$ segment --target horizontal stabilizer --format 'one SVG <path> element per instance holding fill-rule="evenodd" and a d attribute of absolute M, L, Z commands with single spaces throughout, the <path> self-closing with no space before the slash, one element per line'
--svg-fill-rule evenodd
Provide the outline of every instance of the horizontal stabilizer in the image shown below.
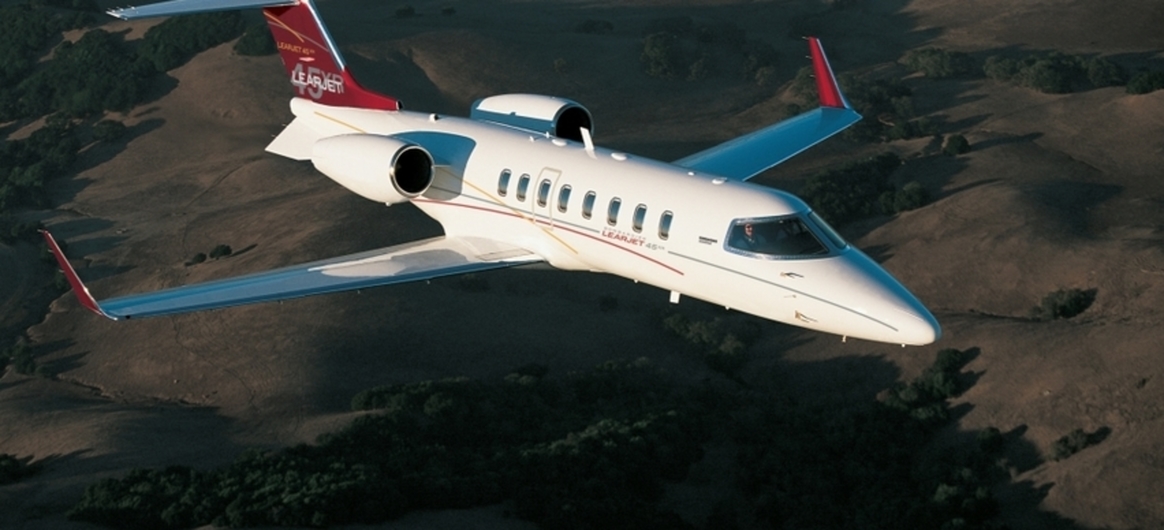
<path fill-rule="evenodd" d="M 309 126 L 304 119 L 297 118 L 287 125 L 265 149 L 268 152 L 288 158 L 301 161 L 310 160 L 314 144 L 323 136 Z"/>
<path fill-rule="evenodd" d="M 227 279 L 180 287 L 149 293 L 120 297 L 98 302 L 91 296 L 49 233 L 44 231 L 45 238 L 82 305 L 90 310 L 114 320 L 146 317 L 220 308 L 431 279 L 441 277 L 496 269 L 541 261 L 540 257 L 525 250 L 483 238 L 441 237 L 320 261 Z"/>

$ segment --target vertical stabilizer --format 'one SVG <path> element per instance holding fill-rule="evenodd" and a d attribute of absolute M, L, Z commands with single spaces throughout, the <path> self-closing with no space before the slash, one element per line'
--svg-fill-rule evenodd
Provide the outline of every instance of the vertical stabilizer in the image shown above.
<path fill-rule="evenodd" d="M 400 102 L 394 98 L 361 87 L 349 72 L 338 49 L 321 20 L 311 0 L 172 0 L 151 5 L 112 10 L 108 13 L 116 18 L 132 19 L 251 8 L 261 8 L 267 21 L 296 95 L 325 105 L 383 110 L 400 110 Z"/>

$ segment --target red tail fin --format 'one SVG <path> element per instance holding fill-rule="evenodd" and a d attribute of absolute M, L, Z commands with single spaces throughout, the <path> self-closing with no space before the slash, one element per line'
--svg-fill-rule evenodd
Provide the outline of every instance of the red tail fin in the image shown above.
<path fill-rule="evenodd" d="M 822 107 L 843 108 L 851 108 L 841 91 L 838 83 L 819 40 L 814 37 L 808 37 L 812 62 L 821 105 Z"/>
<path fill-rule="evenodd" d="M 277 7 L 265 7 L 263 11 L 292 84 L 300 97 L 305 97 L 326 105 L 388 110 L 399 110 L 401 106 L 398 100 L 366 89 L 359 85 L 348 71 L 342 57 L 318 15 L 310 0 L 300 0 L 296 5 Z"/>
<path fill-rule="evenodd" d="M 399 110 L 401 106 L 398 100 L 366 89 L 359 85 L 348 71 L 343 59 L 310 0 L 171 0 L 151 5 L 110 10 L 109 15 L 128 20 L 152 17 L 262 7 L 283 62 L 298 95 L 326 105 L 385 110 Z"/>

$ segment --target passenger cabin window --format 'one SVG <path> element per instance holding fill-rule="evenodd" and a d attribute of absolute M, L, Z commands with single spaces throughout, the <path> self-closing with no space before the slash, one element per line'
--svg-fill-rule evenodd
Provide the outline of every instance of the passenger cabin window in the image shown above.
<path fill-rule="evenodd" d="M 608 216 L 607 221 L 610 226 L 617 226 L 617 219 L 619 211 L 621 204 L 621 199 L 616 197 L 611 199 L 608 209 Z"/>
<path fill-rule="evenodd" d="M 511 175 L 511 171 L 505 168 L 500 174 L 498 185 L 498 194 L 503 197 L 507 195 L 508 191 L 509 183 Z"/>
<path fill-rule="evenodd" d="M 590 190 L 584 197 L 582 209 L 582 217 L 585 219 L 591 219 L 593 209 L 596 199 L 596 193 Z"/>
<path fill-rule="evenodd" d="M 775 219 L 741 220 L 734 222 L 730 229 L 727 244 L 729 248 L 747 253 L 778 257 L 801 257 L 822 256 L 829 253 L 828 249 L 813 232 L 801 216 L 790 216 Z"/>
<path fill-rule="evenodd" d="M 545 179 L 540 182 L 537 195 L 537 203 L 539 207 L 544 207 L 548 204 L 548 200 L 552 184 L 550 180 Z"/>
<path fill-rule="evenodd" d="M 530 175 L 526 174 L 522 174 L 519 180 L 517 187 L 516 197 L 518 201 L 524 202 L 527 192 L 530 181 Z"/>
<path fill-rule="evenodd" d="M 571 191 L 571 186 L 567 185 L 563 185 L 560 189 L 558 200 L 558 210 L 563 213 L 566 213 L 568 208 L 568 203 Z"/>
<path fill-rule="evenodd" d="M 672 220 L 674 214 L 670 211 L 664 211 L 660 218 L 659 229 L 659 238 L 663 240 L 667 240 L 669 236 L 670 227 Z"/>
<path fill-rule="evenodd" d="M 632 220 L 632 229 L 637 233 L 641 233 L 646 214 L 647 207 L 643 204 L 639 204 L 636 208 Z"/>

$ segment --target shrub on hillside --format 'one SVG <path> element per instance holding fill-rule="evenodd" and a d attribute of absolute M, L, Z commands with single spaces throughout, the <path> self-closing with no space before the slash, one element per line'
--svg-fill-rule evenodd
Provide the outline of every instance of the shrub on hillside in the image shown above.
<path fill-rule="evenodd" d="M 229 245 L 223 244 L 219 244 L 212 249 L 208 254 L 209 258 L 214 259 L 230 256 L 232 253 L 232 249 Z"/>
<path fill-rule="evenodd" d="M 110 142 L 119 139 L 125 135 L 127 129 L 123 123 L 118 121 L 105 119 L 95 123 L 92 129 L 94 139 L 101 142 Z"/>
<path fill-rule="evenodd" d="M 1052 444 L 1051 451 L 1051 456 L 1053 460 L 1058 461 L 1065 459 L 1079 452 L 1088 447 L 1094 446 L 1103 440 L 1110 433 L 1110 429 L 1106 427 L 1102 427 L 1093 433 L 1088 433 L 1081 429 L 1076 429 L 1058 439 Z"/>
<path fill-rule="evenodd" d="M 1126 89 L 1128 94 L 1146 94 L 1157 90 L 1164 89 L 1164 72 L 1144 72 L 1136 75 L 1129 80 Z"/>
<path fill-rule="evenodd" d="M 950 156 L 955 156 L 969 152 L 971 150 L 971 146 L 967 139 L 962 135 L 958 134 L 948 136 L 943 143 L 942 150 L 943 153 Z"/>
<path fill-rule="evenodd" d="M 692 320 L 681 314 L 675 313 L 663 319 L 664 328 L 681 338 L 698 351 L 709 368 L 729 376 L 734 376 L 748 362 L 747 349 L 760 335 L 760 327 L 751 321 L 738 322 L 730 324 L 722 319 L 702 320 Z"/>
<path fill-rule="evenodd" d="M 887 214 L 894 214 L 919 208 L 929 203 L 931 199 L 928 192 L 918 181 L 910 181 L 894 192 L 886 192 L 882 194 L 880 198 L 882 211 Z"/>
<path fill-rule="evenodd" d="M 979 74 L 981 70 L 973 58 L 966 53 L 946 51 L 940 48 L 926 48 L 908 52 L 903 59 L 906 66 L 915 71 L 923 73 L 926 77 L 938 79 L 943 78 L 970 77 Z"/>
<path fill-rule="evenodd" d="M 1126 73 L 1121 66 L 1106 59 L 1098 57 L 1094 57 L 1086 62 L 1084 66 L 1088 80 L 1094 87 L 1103 87 L 1124 85 L 1127 81 Z"/>
<path fill-rule="evenodd" d="M 30 464 L 31 457 L 22 459 L 10 454 L 4 453 L 0 453 L 0 485 L 16 482 L 22 479 L 35 474 L 40 471 L 40 466 L 34 464 Z"/>
<path fill-rule="evenodd" d="M 1041 320 L 1069 319 L 1082 313 L 1091 306 L 1095 299 L 1097 291 L 1094 289 L 1084 290 L 1074 289 L 1060 289 L 1045 296 L 1040 305 L 1031 310 L 1032 317 Z"/>
<path fill-rule="evenodd" d="M 676 79 L 683 68 L 683 54 L 678 38 L 674 33 L 666 32 L 651 33 L 643 39 L 640 59 L 648 76 L 665 79 Z"/>

